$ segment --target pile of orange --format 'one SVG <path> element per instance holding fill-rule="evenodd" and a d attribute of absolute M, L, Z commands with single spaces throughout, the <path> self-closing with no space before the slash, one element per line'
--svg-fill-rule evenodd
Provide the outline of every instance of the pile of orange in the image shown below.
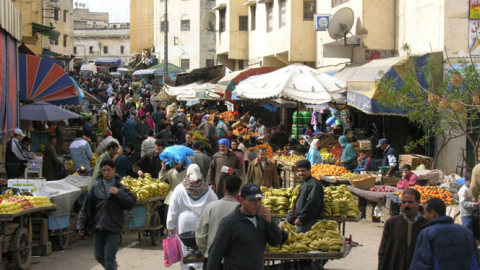
<path fill-rule="evenodd" d="M 330 164 L 314 164 L 312 167 L 311 172 L 313 176 L 314 177 L 318 179 L 321 176 L 340 176 L 345 174 L 349 172 L 345 167 L 342 167 Z"/>
<path fill-rule="evenodd" d="M 410 187 L 420 192 L 421 196 L 421 203 L 426 203 L 429 199 L 434 198 L 438 198 L 442 199 L 443 202 L 444 200 L 445 205 L 451 205 L 455 203 L 456 202 L 451 193 L 451 192 L 435 186 L 421 186 L 417 185 L 412 187 Z M 402 197 L 402 193 L 401 192 L 397 192 L 398 197 Z"/>
<path fill-rule="evenodd" d="M 219 114 L 217 113 L 215 114 L 211 114 L 209 117 L 209 122 L 212 123 L 215 116 L 217 116 L 221 119 L 226 123 L 227 123 L 230 121 L 234 121 L 235 119 L 235 113 L 232 111 L 226 111 Z"/>
<path fill-rule="evenodd" d="M 274 156 L 272 147 L 267 143 L 263 143 L 265 144 L 257 145 L 254 147 L 249 148 L 248 151 L 252 152 L 256 152 L 261 148 L 265 148 L 267 151 L 267 157 L 268 159 L 272 159 Z"/>

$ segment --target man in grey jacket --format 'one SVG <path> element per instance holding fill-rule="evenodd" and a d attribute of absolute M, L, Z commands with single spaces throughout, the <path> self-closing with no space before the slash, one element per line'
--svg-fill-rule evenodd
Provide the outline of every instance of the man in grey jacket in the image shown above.
<path fill-rule="evenodd" d="M 266 243 L 273 245 L 280 245 L 282 241 L 282 233 L 278 225 L 274 222 L 268 209 L 263 206 L 261 201 L 264 197 L 259 186 L 252 183 L 248 183 L 242 187 L 241 192 L 240 203 L 231 214 L 227 216 L 221 221 L 216 235 L 208 253 L 208 270 L 214 270 L 219 269 L 222 261 L 224 259 L 223 269 L 247 269 L 252 270 L 259 269 L 264 269 L 264 258 Z"/>
<path fill-rule="evenodd" d="M 298 196 L 289 212 L 287 219 L 288 222 L 296 225 L 296 229 L 298 233 L 309 231 L 313 225 L 317 222 L 324 211 L 324 197 L 323 188 L 319 181 L 311 176 L 311 165 L 309 160 L 302 160 L 297 162 L 296 166 L 298 175 L 303 182 L 300 187 Z"/>
<path fill-rule="evenodd" d="M 201 147 L 201 142 L 197 141 L 194 141 L 192 145 L 193 149 L 195 152 L 193 156 L 189 157 L 193 164 L 197 164 L 199 166 L 204 180 L 206 180 L 211 160 L 208 156 L 200 151 Z"/>

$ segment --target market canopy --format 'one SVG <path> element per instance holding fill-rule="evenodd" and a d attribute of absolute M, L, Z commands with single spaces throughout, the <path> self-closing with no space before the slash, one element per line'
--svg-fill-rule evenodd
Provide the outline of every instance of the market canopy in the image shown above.
<path fill-rule="evenodd" d="M 406 115 L 406 112 L 397 108 L 388 108 L 379 103 L 378 99 L 380 95 L 376 82 L 382 78 L 394 80 L 396 86 L 400 87 L 404 84 L 402 77 L 405 71 L 405 66 L 413 58 L 403 57 L 394 57 L 390 58 L 375 60 L 360 66 L 348 67 L 336 74 L 335 77 L 340 79 L 346 81 L 348 91 L 347 94 L 347 104 L 360 110 L 368 114 L 397 115 Z M 419 83 L 426 88 L 427 86 L 420 69 L 426 65 L 429 54 L 425 54 L 414 58 L 413 63 L 417 72 L 417 78 Z"/>
<path fill-rule="evenodd" d="M 243 70 L 234 71 L 226 75 L 218 81 L 215 91 L 224 95 L 225 99 L 232 100 L 232 92 L 239 83 L 244 80 L 252 76 L 268 73 L 274 71 L 278 69 L 278 67 L 260 67 L 256 68 L 251 68 Z"/>
<path fill-rule="evenodd" d="M 55 121 L 63 119 L 75 119 L 80 117 L 80 115 L 62 108 L 58 106 L 48 103 L 44 102 L 37 102 L 21 106 L 19 110 L 20 114 L 20 119 L 24 120 L 37 121 Z"/>
<path fill-rule="evenodd" d="M 118 67 L 122 66 L 122 60 L 119 58 L 100 58 L 95 61 L 95 65 L 109 67 Z"/>
<path fill-rule="evenodd" d="M 177 96 L 177 100 L 180 101 L 189 101 L 210 100 L 223 100 L 223 98 L 215 92 L 215 84 L 208 82 L 203 84 L 197 85 L 187 89 Z"/>
<path fill-rule="evenodd" d="M 236 87 L 234 94 L 240 98 L 253 100 L 274 99 L 279 98 L 299 102 L 306 104 L 322 104 L 341 99 L 341 94 L 345 88 L 345 82 L 309 67 L 301 64 L 294 64 L 266 74 L 258 75 L 253 78 L 240 82 Z"/>
<path fill-rule="evenodd" d="M 57 105 L 80 105 L 79 94 L 74 82 L 70 78 L 70 76 L 58 65 L 48 60 L 32 55 L 19 54 L 19 83 L 20 87 L 19 92 L 19 99 L 23 101 L 31 100 L 32 101 L 45 101 Z"/>
<path fill-rule="evenodd" d="M 160 76 L 164 74 L 164 72 L 163 68 L 158 68 L 156 69 L 148 69 L 138 70 L 132 73 L 134 74 L 131 75 L 137 76 L 152 75 L 156 76 Z"/>

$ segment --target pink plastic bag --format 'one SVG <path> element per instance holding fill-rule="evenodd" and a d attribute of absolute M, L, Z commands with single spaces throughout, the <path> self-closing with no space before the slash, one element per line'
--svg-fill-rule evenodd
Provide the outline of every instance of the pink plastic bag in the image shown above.
<path fill-rule="evenodd" d="M 170 235 L 165 239 L 163 241 L 163 255 L 164 263 L 165 267 L 169 267 L 173 264 L 182 260 L 182 249 L 180 240 L 178 236 L 179 235 Z"/>

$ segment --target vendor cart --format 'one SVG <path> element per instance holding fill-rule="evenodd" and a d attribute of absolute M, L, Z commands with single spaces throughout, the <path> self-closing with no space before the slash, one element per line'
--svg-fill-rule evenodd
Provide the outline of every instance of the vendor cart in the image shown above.
<path fill-rule="evenodd" d="M 0 259 L 0 267 L 6 270 L 4 259 L 14 262 L 17 269 L 27 269 L 30 264 L 32 252 L 36 252 L 39 255 L 45 255 L 51 252 L 51 244 L 48 240 L 47 220 L 42 213 L 55 210 L 57 206 L 53 205 L 44 207 L 37 207 L 25 210 L 12 214 L 1 214 L 0 217 L 0 248 L 2 256 Z"/>
<path fill-rule="evenodd" d="M 336 221 L 338 224 L 338 229 L 341 233 L 342 231 L 342 236 L 345 236 L 346 222 L 357 222 L 362 219 L 362 213 L 358 213 L 360 214 L 358 216 L 354 218 L 350 218 L 345 216 L 337 217 L 324 217 L 323 219 Z M 276 214 L 272 214 L 271 217 L 275 219 L 284 220 L 287 218 L 287 215 Z"/>
<path fill-rule="evenodd" d="M 141 241 L 141 239 L 143 232 L 149 232 L 150 239 L 153 246 L 159 245 L 161 241 L 161 231 L 164 227 L 161 223 L 160 216 L 158 210 L 162 203 L 165 198 L 164 196 L 157 196 L 141 201 L 137 201 L 136 206 L 128 213 L 126 221 L 126 225 L 125 232 L 134 231 L 138 231 L 138 241 Z"/>

